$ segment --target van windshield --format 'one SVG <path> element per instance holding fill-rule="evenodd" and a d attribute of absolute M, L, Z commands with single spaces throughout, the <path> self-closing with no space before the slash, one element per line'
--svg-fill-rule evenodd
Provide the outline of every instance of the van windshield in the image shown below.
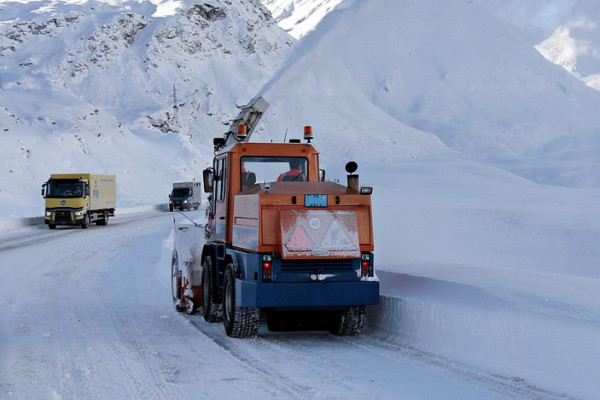
<path fill-rule="evenodd" d="M 191 196 L 191 189 L 189 188 L 174 188 L 172 191 L 172 197 L 186 197 Z"/>

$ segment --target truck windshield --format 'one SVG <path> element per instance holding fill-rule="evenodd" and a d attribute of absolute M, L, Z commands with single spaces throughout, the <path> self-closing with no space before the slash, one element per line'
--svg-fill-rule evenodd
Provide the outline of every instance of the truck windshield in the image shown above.
<path fill-rule="evenodd" d="M 172 197 L 187 197 L 191 196 L 191 189 L 187 188 L 174 188 L 172 191 Z"/>
<path fill-rule="evenodd" d="M 307 159 L 304 157 L 278 157 L 256 156 L 246 156 L 241 158 L 241 174 L 242 190 L 251 186 L 256 183 L 261 183 L 283 181 L 307 181 Z"/>
<path fill-rule="evenodd" d="M 46 195 L 47 198 L 79 198 L 83 197 L 84 189 L 84 183 L 77 180 L 58 180 L 52 179 L 48 181 Z"/>

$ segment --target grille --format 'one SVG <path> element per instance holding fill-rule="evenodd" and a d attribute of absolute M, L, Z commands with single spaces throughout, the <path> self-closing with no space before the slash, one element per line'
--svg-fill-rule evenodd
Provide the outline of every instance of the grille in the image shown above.
<path fill-rule="evenodd" d="M 56 211 L 55 214 L 55 220 L 58 221 L 71 221 L 71 212 L 69 211 Z"/>

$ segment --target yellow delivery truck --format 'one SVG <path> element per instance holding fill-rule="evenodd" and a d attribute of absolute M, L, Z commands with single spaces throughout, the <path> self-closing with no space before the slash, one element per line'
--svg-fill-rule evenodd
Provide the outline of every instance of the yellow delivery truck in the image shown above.
<path fill-rule="evenodd" d="M 95 223 L 99 225 L 107 225 L 109 217 L 114 216 L 116 205 L 116 176 L 86 173 L 70 173 L 68 174 L 52 174 L 49 180 L 42 185 L 42 195 L 45 199 L 45 222 L 52 230 L 58 225 L 79 225 L 83 228 L 87 228 L 90 223 Z"/>

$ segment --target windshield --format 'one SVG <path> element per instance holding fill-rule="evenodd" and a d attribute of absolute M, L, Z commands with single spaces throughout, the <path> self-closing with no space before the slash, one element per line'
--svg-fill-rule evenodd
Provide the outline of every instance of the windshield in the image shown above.
<path fill-rule="evenodd" d="M 172 191 L 172 197 L 186 197 L 191 196 L 191 189 L 189 188 L 174 188 Z"/>
<path fill-rule="evenodd" d="M 262 183 L 282 181 L 307 181 L 307 159 L 304 157 L 274 157 L 252 156 L 246 156 L 241 159 L 242 164 L 241 173 L 242 191 L 256 183 Z"/>
<path fill-rule="evenodd" d="M 79 198 L 83 197 L 84 189 L 84 183 L 76 180 L 50 180 L 47 185 L 46 197 L 51 198 Z"/>

